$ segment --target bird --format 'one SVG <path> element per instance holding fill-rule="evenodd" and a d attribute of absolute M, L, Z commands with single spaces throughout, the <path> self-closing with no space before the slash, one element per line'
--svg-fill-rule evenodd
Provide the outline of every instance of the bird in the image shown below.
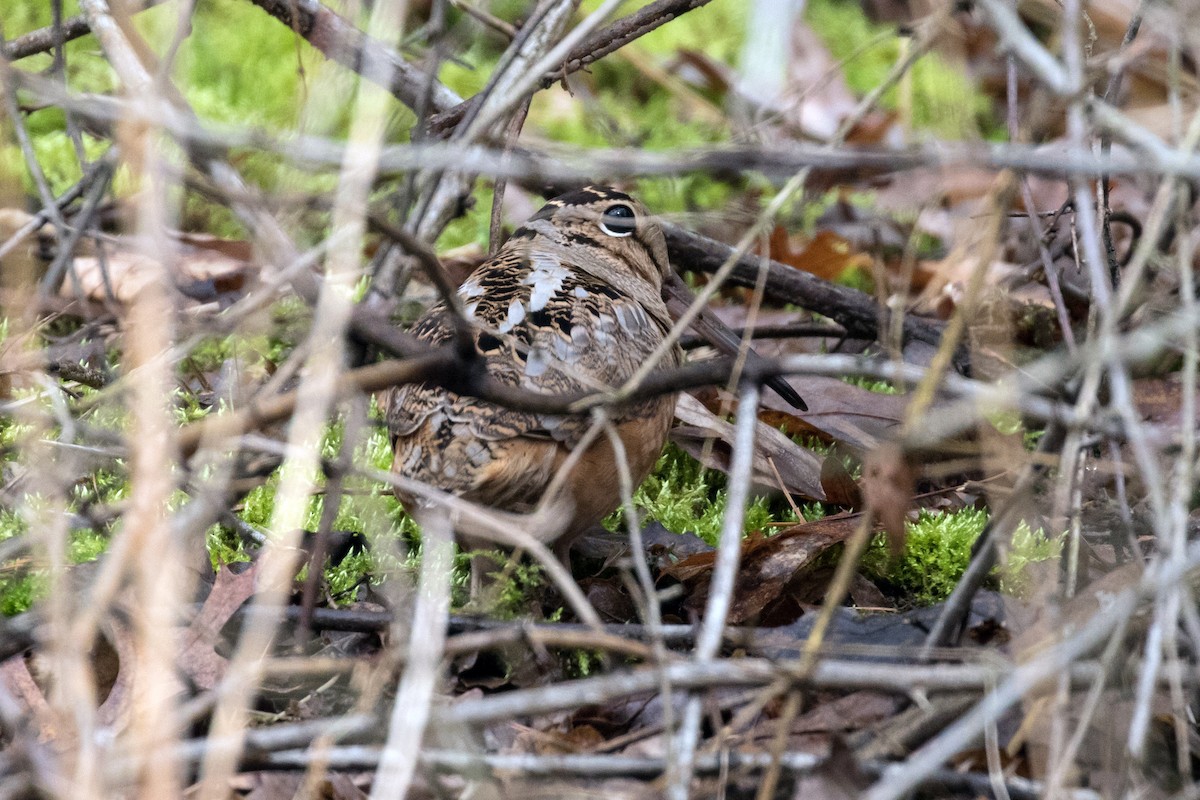
<path fill-rule="evenodd" d="M 627 193 L 594 184 L 553 198 L 510 236 L 503 246 L 464 280 L 456 292 L 476 354 L 491 377 L 507 385 L 552 395 L 613 390 L 629 380 L 665 340 L 673 324 L 662 290 L 672 272 L 664 232 L 645 206 Z M 541 503 L 562 503 L 567 518 L 551 544 L 560 559 L 567 560 L 571 543 L 621 504 L 618 457 L 607 435 L 587 435 L 593 419 L 587 414 L 549 414 L 518 410 L 454 392 L 433 382 L 394 387 L 385 398 L 385 417 L 393 448 L 393 471 L 459 497 L 505 512 L 532 513 Z M 607 412 L 621 442 L 631 479 L 636 486 L 649 474 L 664 448 L 677 397 L 670 393 L 617 406 Z M 417 319 L 410 332 L 433 346 L 456 341 L 454 311 L 439 302 Z M 471 564 L 471 599 L 488 582 L 495 560 L 476 555 Z M 669 348 L 658 369 L 679 365 L 683 354 L 676 346 Z M 472 549 L 485 545 L 459 533 L 459 542 Z M 402 504 L 411 509 L 417 498 L 398 490 Z M 565 480 L 554 478 L 565 467 Z"/>

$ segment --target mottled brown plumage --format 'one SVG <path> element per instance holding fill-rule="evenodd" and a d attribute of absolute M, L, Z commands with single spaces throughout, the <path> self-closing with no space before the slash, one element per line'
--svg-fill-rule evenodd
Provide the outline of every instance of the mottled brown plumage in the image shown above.
<path fill-rule="evenodd" d="M 670 269 L 663 233 L 642 204 L 619 191 L 589 186 L 550 201 L 462 284 L 457 293 L 476 328 L 475 342 L 490 374 L 504 383 L 550 394 L 618 388 L 644 363 L 672 325 L 661 291 Z M 505 511 L 528 512 L 538 505 L 571 450 L 578 446 L 592 423 L 588 416 L 557 416 L 511 410 L 427 384 L 397 387 L 387 402 L 387 421 L 394 442 L 393 470 L 459 496 Z M 573 538 L 618 506 L 620 499 L 615 455 L 603 434 L 589 446 L 564 483 L 565 503 L 573 511 L 558 543 L 563 554 Z M 613 415 L 634 481 L 639 483 L 652 468 L 664 444 L 676 399 L 667 395 L 614 410 Z M 438 304 L 417 321 L 412 332 L 430 343 L 447 343 L 454 334 L 445 308 Z M 662 366 L 678 364 L 679 351 L 673 351 Z"/>

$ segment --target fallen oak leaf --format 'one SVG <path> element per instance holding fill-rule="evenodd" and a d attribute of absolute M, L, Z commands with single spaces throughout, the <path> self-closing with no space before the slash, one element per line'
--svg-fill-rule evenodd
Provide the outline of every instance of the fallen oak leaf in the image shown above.
<path fill-rule="evenodd" d="M 729 624 L 742 624 L 756 619 L 761 623 L 774 612 L 783 613 L 792 605 L 788 601 L 790 586 L 807 577 L 819 557 L 832 547 L 845 541 L 857 527 L 860 514 L 834 516 L 793 526 L 773 536 L 765 536 L 760 533 L 752 534 L 742 541 L 741 565 L 729 618 Z M 669 567 L 662 573 L 691 586 L 693 591 L 687 603 L 694 607 L 704 606 L 716 552 L 706 552 L 689 557 Z M 774 624 L 782 624 L 790 620 L 771 619 Z"/>
<path fill-rule="evenodd" d="M 221 630 L 228 621 L 255 592 L 259 566 L 257 561 L 240 572 L 235 572 L 227 566 L 219 570 L 212 588 L 202 607 L 180 638 L 178 664 L 196 687 L 203 690 L 213 689 L 223 679 L 228 661 L 214 650 Z"/>

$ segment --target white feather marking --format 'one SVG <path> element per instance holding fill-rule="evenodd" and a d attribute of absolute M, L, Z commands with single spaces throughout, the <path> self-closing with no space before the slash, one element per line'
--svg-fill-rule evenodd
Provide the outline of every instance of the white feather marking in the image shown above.
<path fill-rule="evenodd" d="M 576 286 L 573 291 L 574 296 L 579 299 L 586 299 L 589 295 L 588 291 L 584 288 L 580 286 Z"/>
<path fill-rule="evenodd" d="M 484 290 L 482 286 L 476 281 L 472 279 L 468 279 L 461 284 L 459 288 L 459 295 L 463 298 L 474 298 L 483 296 Z"/>
<path fill-rule="evenodd" d="M 523 304 L 517 299 L 513 299 L 509 305 L 506 319 L 497 329 L 499 333 L 508 333 L 525 318 L 526 312 Z"/>
<path fill-rule="evenodd" d="M 532 378 L 538 377 L 545 373 L 549 365 L 550 358 L 544 349 L 538 347 L 530 350 L 527 357 L 525 372 L 526 376 Z"/>
<path fill-rule="evenodd" d="M 553 295 L 561 290 L 564 281 L 570 273 L 556 258 L 538 254 L 531 256 L 533 266 L 531 272 L 524 278 L 523 283 L 532 286 L 529 304 L 529 311 L 543 310 Z"/>

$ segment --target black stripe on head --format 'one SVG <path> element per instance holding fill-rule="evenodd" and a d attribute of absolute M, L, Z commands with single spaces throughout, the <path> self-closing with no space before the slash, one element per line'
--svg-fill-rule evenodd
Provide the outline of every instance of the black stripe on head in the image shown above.
<path fill-rule="evenodd" d="M 606 186 L 592 185 L 565 193 L 548 201 L 530 220 L 542 220 L 552 218 L 559 209 L 569 206 L 580 206 L 589 205 L 603 201 L 615 201 L 634 202 L 629 195 Z"/>

